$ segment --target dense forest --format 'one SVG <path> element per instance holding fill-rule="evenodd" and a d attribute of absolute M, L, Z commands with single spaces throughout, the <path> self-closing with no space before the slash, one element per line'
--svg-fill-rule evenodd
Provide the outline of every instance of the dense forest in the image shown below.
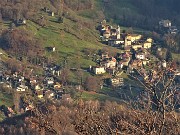
<path fill-rule="evenodd" d="M 135 0 L 137 1 L 131 0 L 125 0 L 127 1 L 121 0 L 111 0 L 113 1 L 108 1 L 108 3 L 105 3 L 105 11 L 108 16 L 112 17 L 113 20 L 115 20 L 121 24 L 128 26 L 139 27 L 147 29 L 147 28 L 152 30 L 154 27 L 158 25 L 158 21 L 159 21 L 162 19 L 169 19 L 173 21 L 176 25 L 179 25 L 180 23 L 179 15 L 180 11 L 179 6 L 180 8 L 180 1 L 178 0 Z"/>
<path fill-rule="evenodd" d="M 58 14 L 58 13 L 62 12 L 62 8 L 66 9 L 65 8 L 67 7 L 71 9 L 76 11 L 86 9 L 92 8 L 93 6 L 93 0 L 77 0 L 73 1 L 69 0 L 31 0 L 33 1 L 25 0 L 10 0 L 12 1 L 7 0 L 5 1 L 0 1 L 0 17 L 2 18 L 6 18 L 16 20 L 24 17 L 28 19 L 30 19 L 33 15 L 37 13 L 38 10 L 44 7 L 47 7 Z"/>
<path fill-rule="evenodd" d="M 162 19 L 170 19 L 175 25 L 179 26 L 180 22 L 179 16 L 180 10 L 179 11 L 180 3 L 178 0 L 170 0 L 172 1 L 166 0 L 135 0 L 137 1 L 129 0 L 125 1 L 121 0 L 113 0 L 111 1 L 104 1 L 104 5 L 102 2 L 102 9 L 107 16 L 107 20 L 108 19 L 112 18 L 114 21 L 119 23 L 125 26 L 139 27 L 147 29 L 153 29 L 158 25 L 158 21 Z M 73 1 L 69 0 L 35 0 L 31 1 L 25 0 L 12 0 L 10 1 L 0 1 L 0 17 L 13 19 L 15 20 L 23 17 L 28 18 L 29 18 L 35 14 L 36 14 L 37 10 L 38 10 L 44 7 L 48 7 L 57 13 L 63 12 L 62 7 L 64 9 L 69 8 L 75 11 L 85 10 L 93 8 L 94 6 L 95 1 L 91 0 L 77 0 Z"/>

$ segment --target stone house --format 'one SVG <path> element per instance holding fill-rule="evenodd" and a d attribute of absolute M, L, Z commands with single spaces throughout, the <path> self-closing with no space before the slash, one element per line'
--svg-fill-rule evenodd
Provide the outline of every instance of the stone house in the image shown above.
<path fill-rule="evenodd" d="M 111 86 L 117 87 L 122 86 L 124 85 L 124 81 L 123 78 L 119 77 L 113 77 L 115 78 L 111 78 L 110 81 Z"/>

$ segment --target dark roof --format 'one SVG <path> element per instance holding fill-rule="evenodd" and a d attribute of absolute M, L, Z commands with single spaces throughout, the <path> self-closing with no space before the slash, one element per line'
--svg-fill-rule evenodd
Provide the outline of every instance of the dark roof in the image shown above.
<path fill-rule="evenodd" d="M 116 29 L 111 29 L 111 32 L 116 33 Z"/>

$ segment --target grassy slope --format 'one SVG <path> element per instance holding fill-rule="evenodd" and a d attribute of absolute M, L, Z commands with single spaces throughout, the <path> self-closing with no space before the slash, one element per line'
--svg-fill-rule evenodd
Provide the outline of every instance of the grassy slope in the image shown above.
<path fill-rule="evenodd" d="M 77 29 L 77 23 L 75 23 L 68 19 L 64 19 L 64 23 L 63 24 L 59 24 L 52 21 L 52 20 L 57 18 L 48 17 L 49 21 L 48 22 L 48 26 L 45 28 L 39 28 L 39 26 L 34 23 L 30 21 L 29 20 L 26 28 L 27 30 L 31 30 L 36 36 L 44 41 L 44 46 L 55 46 L 59 52 L 51 55 L 56 57 L 57 64 L 61 62 L 66 58 L 69 63 L 70 67 L 77 63 L 77 58 L 80 65 L 80 66 L 85 67 L 89 67 L 89 65 L 95 65 L 95 63 L 90 60 L 86 60 L 85 55 L 82 53 L 83 49 L 88 49 L 88 48 L 97 50 L 103 47 L 103 45 L 93 39 L 97 40 L 93 33 L 97 34 L 97 31 L 95 31 L 88 29 L 84 27 L 81 31 Z M 92 41 L 87 41 L 79 39 L 74 35 L 73 34 L 75 33 L 84 35 L 82 36 L 89 39 L 87 40 L 91 40 Z M 66 31 L 70 31 L 69 33 Z M 49 55 L 51 54 L 46 54 Z"/>
<path fill-rule="evenodd" d="M 58 19 L 55 17 L 51 17 L 46 14 L 46 13 L 41 12 L 37 15 L 39 16 L 43 15 L 47 20 L 47 27 L 43 28 L 33 22 L 29 20 L 26 26 L 23 26 L 19 27 L 27 30 L 32 32 L 36 37 L 43 41 L 44 45 L 44 47 L 51 46 L 55 46 L 57 49 L 57 53 L 47 53 L 46 55 L 53 58 L 56 62 L 57 63 L 61 64 L 66 58 L 67 64 L 68 62 L 69 67 L 79 67 L 86 68 L 90 66 L 88 65 L 96 65 L 96 63 L 92 61 L 92 57 L 88 58 L 87 57 L 84 53 L 82 53 L 83 49 L 89 49 L 97 51 L 102 48 L 107 46 L 102 44 L 98 41 L 99 33 L 95 29 L 95 25 L 96 25 L 90 17 L 94 14 L 97 13 L 98 7 L 99 9 L 102 3 L 98 1 L 95 1 L 97 6 L 93 9 L 81 12 L 79 12 L 79 15 L 72 11 L 71 14 L 85 22 L 89 22 L 94 24 L 94 27 L 90 28 L 84 26 L 83 25 L 81 30 L 79 27 L 79 23 L 77 23 L 65 18 L 63 23 L 60 24 L 55 22 Z M 95 99 L 106 100 L 106 99 L 118 101 L 118 97 L 113 95 L 111 91 L 109 95 L 108 94 L 107 89 L 99 94 L 98 93 L 94 94 L 86 92 L 84 93 L 82 98 L 91 99 Z M 77 75 L 73 73 L 70 73 L 72 82 L 76 83 L 77 77 Z M 84 73 L 84 80 L 88 74 L 89 73 Z M 117 52 L 121 51 L 114 48 L 112 50 L 116 50 Z M 80 35 L 81 39 L 76 36 Z M 113 47 L 107 47 L 111 50 L 112 48 Z"/>
<path fill-rule="evenodd" d="M 2 105 L 6 105 L 4 106 L 8 107 L 13 105 L 12 97 L 13 96 L 8 94 L 2 93 L 0 93 L 0 106 Z M 5 118 L 4 114 L 0 111 L 0 121 L 1 121 Z"/>

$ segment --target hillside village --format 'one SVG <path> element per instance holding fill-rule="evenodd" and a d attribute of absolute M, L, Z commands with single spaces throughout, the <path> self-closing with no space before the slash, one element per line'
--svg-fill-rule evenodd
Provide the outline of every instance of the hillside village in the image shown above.
<path fill-rule="evenodd" d="M 101 90 L 104 87 L 122 88 L 129 85 L 120 74 L 124 73 L 137 79 L 141 81 L 150 82 L 152 83 L 155 82 L 158 75 L 158 70 L 166 70 L 168 63 L 164 60 L 161 61 L 155 56 L 151 53 L 151 49 L 157 49 L 154 42 L 152 38 L 148 37 L 144 37 L 144 35 L 136 34 L 129 34 L 125 32 L 123 34 L 119 25 L 115 28 L 107 24 L 104 20 L 98 27 L 102 43 L 108 45 L 106 46 L 111 46 L 121 50 L 121 53 L 117 53 L 113 56 L 109 54 L 108 50 L 100 54 L 100 59 L 95 60 L 98 66 L 91 66 L 85 71 L 91 73 L 95 75 L 100 75 L 109 74 L 111 78 L 106 78 L 101 86 Z M 44 72 L 43 76 L 32 75 L 28 76 L 22 73 L 14 72 L 9 73 L 1 71 L 0 76 L 0 81 L 3 87 L 13 89 L 20 94 L 29 92 L 36 96 L 40 99 L 50 99 L 56 102 L 59 102 L 59 100 L 65 100 L 69 102 L 72 100 L 69 93 L 65 92 L 65 88 L 62 84 L 58 78 L 61 74 L 61 67 L 55 63 L 49 65 L 44 62 L 43 68 Z M 176 70 L 176 66 L 172 65 L 170 69 L 168 69 L 167 75 L 172 75 L 174 74 L 179 75 L 179 71 Z M 51 46 L 47 51 L 55 52 L 56 48 Z M 20 111 L 21 107 L 17 105 L 16 107 L 16 111 Z M 75 88 L 80 90 L 83 86 L 75 86 Z M 27 110 L 27 108 L 30 104 L 23 109 Z M 139 86 L 134 86 L 138 89 Z M 9 113 L 14 111 L 8 111 Z M 30 70 L 33 71 L 33 69 Z"/>
<path fill-rule="evenodd" d="M 123 2 L 119 0 L 114 4 L 115 0 L 110 1 L 108 0 L 97 1 L 91 0 L 61 0 L 57 1 L 51 0 L 45 0 L 21 1 L 12 0 L 0 4 L 0 76 L 0 134 L 51 134 L 73 135 L 80 134 L 104 135 L 115 134 L 173 134 L 180 133 L 179 125 L 180 99 L 180 63 L 178 60 L 178 42 L 174 39 L 180 37 L 178 28 L 174 24 L 179 24 L 173 20 L 153 20 L 149 22 L 149 17 L 145 18 L 137 18 L 141 23 L 134 25 L 128 25 L 136 15 L 132 14 L 132 18 L 121 18 L 122 23 L 116 20 L 119 16 L 113 16 L 113 18 L 103 12 L 109 8 L 113 2 L 115 8 L 115 5 Z M 145 28 L 142 23 L 149 23 L 146 25 L 157 25 L 150 29 Z M 177 46 L 168 46 L 167 41 Z M 124 6 L 123 12 L 129 11 Z M 22 6 L 21 11 L 15 9 Z M 171 47 L 177 51 L 170 50 Z M 26 12 L 26 7 L 30 8 Z"/>
<path fill-rule="evenodd" d="M 108 73 L 112 74 L 115 78 L 111 79 L 111 84 L 118 85 L 122 85 L 122 82 L 123 78 L 119 78 L 117 77 L 119 72 L 125 71 L 128 74 L 132 74 L 130 75 L 136 74 L 137 76 L 137 72 L 138 70 L 138 74 L 143 75 L 144 79 L 149 81 L 152 82 L 157 79 L 156 78 L 156 74 L 158 70 L 165 69 L 167 69 L 166 68 L 168 64 L 165 60 L 160 61 L 157 57 L 152 54 L 151 49 L 157 49 L 154 42 L 152 38 L 148 37 L 148 38 L 143 37 L 143 35 L 137 34 L 133 34 L 121 33 L 120 26 L 117 26 L 117 28 L 113 28 L 112 26 L 106 24 L 102 24 L 107 21 L 103 21 L 99 26 L 99 30 L 101 35 L 101 40 L 104 44 L 118 48 L 122 50 L 122 53 L 119 53 L 115 56 L 109 56 L 108 52 L 104 52 L 101 56 L 101 60 L 98 62 L 98 66 L 94 67 L 90 67 L 90 71 L 91 70 L 96 74 L 103 74 L 107 72 Z M 179 72 L 175 70 L 177 68 L 173 68 L 172 72 L 174 73 L 178 72 L 177 75 Z M 155 69 L 153 66 L 155 62 L 157 66 Z M 154 74 L 155 75 L 150 75 L 150 74 Z"/>

